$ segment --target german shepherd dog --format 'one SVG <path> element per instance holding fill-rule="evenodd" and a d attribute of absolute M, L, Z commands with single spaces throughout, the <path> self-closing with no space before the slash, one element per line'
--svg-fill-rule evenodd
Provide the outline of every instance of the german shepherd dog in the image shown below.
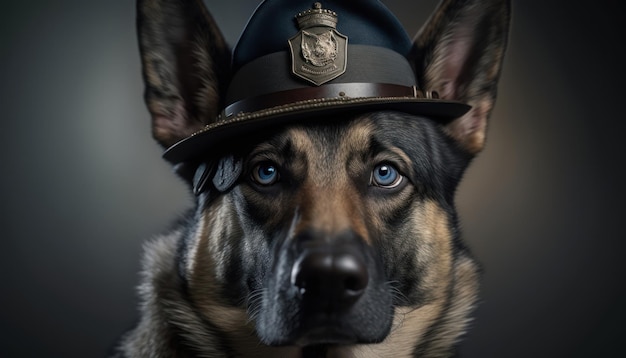
<path fill-rule="evenodd" d="M 136 327 L 123 336 L 113 356 L 117 357 L 453 357 L 476 304 L 480 269 L 460 237 L 454 202 L 455 190 L 473 157 L 484 147 L 487 122 L 495 102 L 497 85 L 507 41 L 511 5 L 509 0 L 443 0 L 417 35 L 408 58 L 422 87 L 436 89 L 440 97 L 472 105 L 467 113 L 446 123 L 390 109 L 329 115 L 320 120 L 289 124 L 240 136 L 203 156 L 219 159 L 208 179 L 193 173 L 204 164 L 188 160 L 175 168 L 197 193 L 195 206 L 172 230 L 146 244 L 139 292 L 141 317 Z M 223 107 L 225 90 L 231 78 L 231 53 L 216 24 L 200 0 L 138 0 L 138 29 L 148 108 L 152 116 L 153 137 L 166 148 L 202 129 Z M 199 181 L 213 181 L 220 190 L 202 190 Z"/>

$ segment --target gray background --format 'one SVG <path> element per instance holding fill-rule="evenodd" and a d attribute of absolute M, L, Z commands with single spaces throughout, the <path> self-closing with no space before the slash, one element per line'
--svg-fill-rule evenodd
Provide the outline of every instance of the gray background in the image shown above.
<path fill-rule="evenodd" d="M 185 188 L 160 158 L 161 150 L 150 137 L 148 115 L 142 101 L 142 87 L 134 26 L 135 7 L 132 0 L 106 0 L 2 1 L 0 8 L 0 195 L 2 236 L 0 250 L 0 357 L 101 357 L 123 331 L 136 321 L 136 291 L 141 243 L 167 227 L 177 214 L 192 204 Z M 618 1 L 598 0 L 591 2 L 517 0 L 514 5 L 514 22 L 497 104 L 489 131 L 488 145 L 467 174 L 457 198 L 466 240 L 485 267 L 481 304 L 472 329 L 461 349 L 465 357 L 626 357 L 626 350 L 620 342 L 626 317 L 624 279 L 623 189 L 624 63 L 623 13 Z M 232 45 L 257 1 L 211 1 L 206 0 Z M 414 34 L 435 5 L 435 1 L 387 0 L 409 32 Z"/>

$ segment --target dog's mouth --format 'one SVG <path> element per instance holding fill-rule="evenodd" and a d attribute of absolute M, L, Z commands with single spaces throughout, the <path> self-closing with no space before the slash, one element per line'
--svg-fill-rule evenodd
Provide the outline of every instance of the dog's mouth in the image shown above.
<path fill-rule="evenodd" d="M 324 313 L 308 315 L 297 331 L 296 338 L 294 344 L 301 347 L 325 345 L 342 345 L 358 343 L 359 339 L 357 332 L 353 328 L 346 324 L 342 318 L 330 316 Z"/>
<path fill-rule="evenodd" d="M 303 347 L 325 345 L 343 345 L 357 343 L 358 341 L 353 332 L 339 328 L 338 325 L 330 324 L 326 324 L 317 326 L 306 331 L 296 340 L 295 345 Z"/>
<path fill-rule="evenodd" d="M 301 354 L 301 358 L 324 358 L 328 355 L 327 354 L 328 349 L 332 346 L 328 345 L 312 345 L 302 348 Z"/>

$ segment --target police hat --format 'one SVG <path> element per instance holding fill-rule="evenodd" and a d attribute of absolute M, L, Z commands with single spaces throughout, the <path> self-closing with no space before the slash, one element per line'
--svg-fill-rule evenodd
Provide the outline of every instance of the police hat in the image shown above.
<path fill-rule="evenodd" d="M 375 110 L 396 110 L 427 117 L 441 121 L 446 121 L 463 116 L 471 107 L 461 102 L 439 99 L 437 93 L 420 87 L 407 57 L 412 46 L 411 40 L 395 16 L 380 1 L 329 0 L 311 5 L 308 0 L 267 0 L 260 4 L 250 19 L 233 52 L 233 75 L 226 94 L 226 105 L 217 120 L 207 125 L 201 130 L 171 146 L 164 154 L 164 158 L 173 163 L 182 162 L 225 140 L 236 141 L 238 136 L 271 126 L 302 122 L 317 118 Z"/>

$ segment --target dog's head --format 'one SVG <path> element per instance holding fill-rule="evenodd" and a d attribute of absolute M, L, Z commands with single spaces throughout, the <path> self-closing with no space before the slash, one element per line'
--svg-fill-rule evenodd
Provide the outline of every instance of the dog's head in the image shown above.
<path fill-rule="evenodd" d="M 495 101 L 497 81 L 506 43 L 510 6 L 507 0 L 452 1 L 445 0 L 422 29 L 405 55 L 421 87 L 436 91 L 440 99 L 468 103 L 472 108 L 464 115 L 444 121 L 383 106 L 372 109 L 307 114 L 307 121 L 290 120 L 271 127 L 258 126 L 207 151 L 200 150 L 178 164 L 179 171 L 193 186 L 199 200 L 192 226 L 182 247 L 180 270 L 185 278 L 189 296 L 208 321 L 226 335 L 250 328 L 267 345 L 315 345 L 411 341 L 453 342 L 462 331 L 475 296 L 476 269 L 458 236 L 453 194 L 466 166 L 484 145 L 487 120 Z M 215 23 L 200 1 L 143 0 L 138 2 L 138 24 L 148 107 L 152 115 L 154 137 L 166 148 L 214 124 L 223 107 L 232 72 L 230 52 Z M 323 62 L 338 45 L 341 33 L 329 32 L 309 36 L 310 55 Z"/>

